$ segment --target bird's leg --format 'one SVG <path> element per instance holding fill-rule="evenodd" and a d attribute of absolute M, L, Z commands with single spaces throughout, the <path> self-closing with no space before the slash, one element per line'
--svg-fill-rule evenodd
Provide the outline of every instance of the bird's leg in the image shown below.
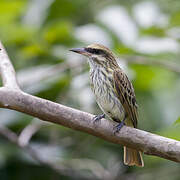
<path fill-rule="evenodd" d="M 123 119 L 119 124 L 114 127 L 114 134 L 118 133 L 125 124 L 124 121 L 125 121 L 127 116 L 125 115 Z"/>
<path fill-rule="evenodd" d="M 93 118 L 93 123 L 97 123 L 99 121 L 103 118 L 105 118 L 105 114 L 100 114 L 102 115 L 97 115 L 94 117 Z"/>

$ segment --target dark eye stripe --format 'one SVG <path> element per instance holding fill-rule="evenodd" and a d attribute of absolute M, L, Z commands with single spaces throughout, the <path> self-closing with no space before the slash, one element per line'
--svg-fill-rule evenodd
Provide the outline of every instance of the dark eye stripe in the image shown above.
<path fill-rule="evenodd" d="M 90 53 L 100 55 L 101 54 L 105 54 L 105 52 L 103 50 L 99 49 L 89 48 L 85 48 L 86 51 Z"/>

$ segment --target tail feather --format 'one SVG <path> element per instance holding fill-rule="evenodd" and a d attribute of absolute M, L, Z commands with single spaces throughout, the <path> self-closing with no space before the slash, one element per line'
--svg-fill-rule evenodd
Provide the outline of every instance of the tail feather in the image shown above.
<path fill-rule="evenodd" d="M 142 153 L 139 151 L 129 148 L 128 148 L 124 146 L 124 164 L 129 165 L 127 166 L 131 166 L 135 165 L 140 167 L 144 167 L 144 162 L 142 157 Z"/>

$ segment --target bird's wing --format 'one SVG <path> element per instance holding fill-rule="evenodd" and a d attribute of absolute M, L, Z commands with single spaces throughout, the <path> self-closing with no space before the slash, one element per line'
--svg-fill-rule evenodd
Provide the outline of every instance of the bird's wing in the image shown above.
<path fill-rule="evenodd" d="M 137 106 L 138 108 L 136 101 L 134 90 L 132 85 L 125 73 L 120 69 L 115 69 L 113 73 L 114 85 L 117 96 L 119 99 L 124 108 L 125 111 L 128 117 L 131 119 L 134 126 L 135 127 L 137 127 L 137 117 L 138 119 Z"/>

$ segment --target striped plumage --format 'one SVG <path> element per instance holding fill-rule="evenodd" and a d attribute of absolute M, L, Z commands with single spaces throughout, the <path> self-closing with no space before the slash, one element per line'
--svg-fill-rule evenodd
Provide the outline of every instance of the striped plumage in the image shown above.
<path fill-rule="evenodd" d="M 123 119 L 124 115 L 124 111 L 123 107 L 120 102 L 114 90 L 113 73 L 112 69 L 107 72 L 104 68 L 98 67 L 96 68 L 91 68 L 90 71 L 90 83 L 93 93 L 95 94 L 96 100 L 98 104 L 104 113 L 110 118 L 118 122 L 119 122 Z"/>
<path fill-rule="evenodd" d="M 109 49 L 101 45 L 97 44 L 93 44 L 81 49 L 76 48 L 71 50 L 72 51 L 79 53 L 88 57 L 90 68 L 90 82 L 92 90 L 94 93 L 98 104 L 104 113 L 111 119 L 119 123 L 125 120 L 125 124 L 132 127 L 137 127 L 137 107 L 136 100 L 133 87 L 131 83 L 126 75 L 120 67 L 119 67 L 113 54 Z M 129 166 L 134 165 L 143 167 L 144 163 L 142 157 L 141 152 L 136 151 L 136 150 L 124 147 L 124 163 Z"/>

